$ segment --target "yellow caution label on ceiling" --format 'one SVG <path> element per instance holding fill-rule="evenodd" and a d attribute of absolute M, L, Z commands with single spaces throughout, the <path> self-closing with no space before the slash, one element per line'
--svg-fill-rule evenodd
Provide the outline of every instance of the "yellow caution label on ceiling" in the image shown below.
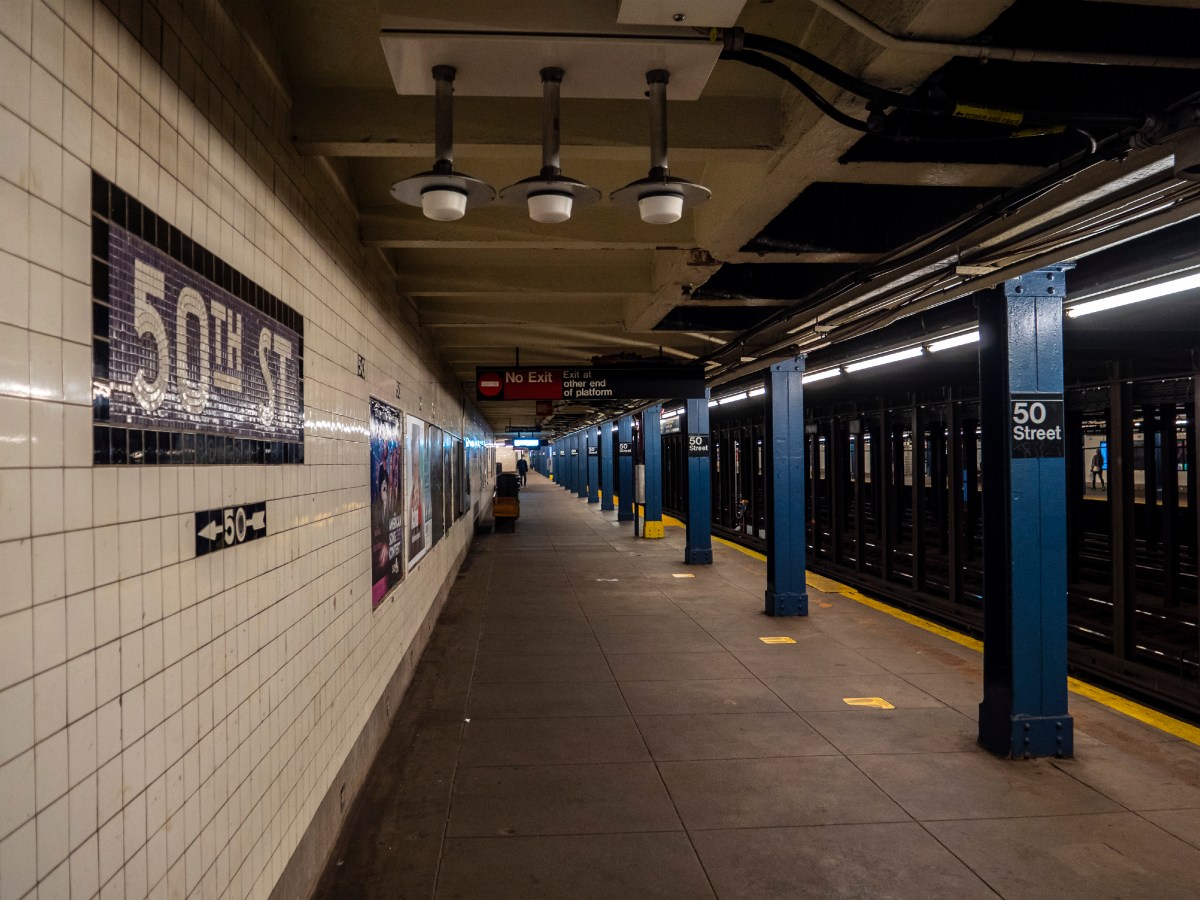
<path fill-rule="evenodd" d="M 1012 138 L 1036 137 L 1064 133 L 1067 127 L 1060 125 L 1053 126 L 1039 126 L 1020 129 L 1012 133 Z"/>
<path fill-rule="evenodd" d="M 1011 126 L 1019 126 L 1023 121 L 1023 113 L 1000 109 L 964 104 L 956 104 L 952 116 L 963 118 Z"/>
<path fill-rule="evenodd" d="M 861 697 L 859 698 L 843 698 L 843 702 L 847 705 L 882 709 L 895 709 L 894 705 L 882 698 L 878 697 Z"/>
<path fill-rule="evenodd" d="M 765 644 L 795 644 L 796 642 L 793 638 L 785 636 L 765 636 L 758 639 Z"/>

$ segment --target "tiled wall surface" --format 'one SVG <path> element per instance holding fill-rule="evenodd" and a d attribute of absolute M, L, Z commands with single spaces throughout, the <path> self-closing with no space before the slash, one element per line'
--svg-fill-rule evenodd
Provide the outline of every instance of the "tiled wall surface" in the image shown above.
<path fill-rule="evenodd" d="M 353 214 L 318 163 L 298 158 L 288 142 L 288 100 L 266 46 L 251 47 L 239 21 L 254 5 L 198 0 L 0 0 L 0 897 L 266 897 L 472 531 L 468 515 L 402 582 L 396 598 L 371 613 L 366 426 L 369 393 L 457 434 L 481 437 L 481 425 L 464 413 L 448 375 L 429 351 L 383 260 L 357 244 Z M 305 319 L 305 464 L 301 466 L 92 466 L 90 331 L 90 182 L 93 169 L 296 309 Z M 266 499 L 270 535 L 243 546 L 195 559 L 193 511 Z M 356 372 L 359 353 L 368 359 L 365 380 Z"/>

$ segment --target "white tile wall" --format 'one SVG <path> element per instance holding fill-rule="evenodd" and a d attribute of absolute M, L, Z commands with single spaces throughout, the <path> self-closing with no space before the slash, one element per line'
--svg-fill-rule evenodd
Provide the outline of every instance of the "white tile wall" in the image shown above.
<path fill-rule="evenodd" d="M 402 384 L 401 407 L 459 434 L 465 417 L 443 368 L 428 349 L 382 260 L 357 245 L 351 212 L 290 150 L 287 101 L 217 0 L 0 0 L 0 898 L 266 897 L 472 531 L 465 519 L 407 577 L 394 601 L 370 611 L 366 415 L 368 394 L 391 398 Z M 305 318 L 306 465 L 302 467 L 91 468 L 90 174 L 93 168 L 300 311 Z M 271 533 L 266 539 L 196 560 L 191 516 L 197 509 L 267 499 Z M 368 380 L 355 375 L 357 353 L 368 358 Z"/>

